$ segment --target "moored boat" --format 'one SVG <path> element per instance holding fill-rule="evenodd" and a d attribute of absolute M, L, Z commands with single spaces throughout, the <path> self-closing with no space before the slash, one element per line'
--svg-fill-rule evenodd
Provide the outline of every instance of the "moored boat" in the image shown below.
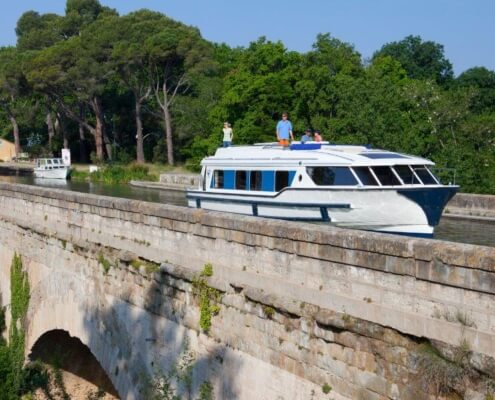
<path fill-rule="evenodd" d="M 41 158 L 35 160 L 35 166 L 33 170 L 34 176 L 37 178 L 60 179 L 67 179 L 70 174 L 70 165 L 65 165 L 62 158 Z"/>
<path fill-rule="evenodd" d="M 458 190 L 458 186 L 450 184 L 445 185 L 431 172 L 432 161 L 416 156 L 359 146 L 335 145 L 311 142 L 306 144 L 294 143 L 287 149 L 274 143 L 231 147 L 217 149 L 216 155 L 203 159 L 200 186 L 187 191 L 187 200 L 190 207 L 280 219 L 328 222 L 336 226 L 426 237 L 431 237 L 446 204 Z"/>

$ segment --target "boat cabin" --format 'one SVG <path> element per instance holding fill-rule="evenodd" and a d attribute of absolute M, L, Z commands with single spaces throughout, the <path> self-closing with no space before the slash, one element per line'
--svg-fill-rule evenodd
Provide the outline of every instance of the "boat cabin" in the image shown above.
<path fill-rule="evenodd" d="M 41 170 L 47 170 L 60 169 L 67 168 L 67 167 L 64 163 L 62 158 L 42 158 L 40 159 L 36 159 L 35 164 L 35 168 Z"/>
<path fill-rule="evenodd" d="M 329 187 L 336 188 L 341 187 L 372 188 L 409 186 L 441 185 L 440 180 L 428 169 L 433 165 L 432 161 L 413 156 L 381 150 L 372 150 L 363 146 L 350 146 L 303 144 L 291 146 L 288 150 L 276 145 L 233 147 L 218 150 L 215 156 L 205 159 L 202 164 L 202 190 L 207 191 L 227 190 L 238 191 L 279 192 L 287 187 L 304 188 Z"/>

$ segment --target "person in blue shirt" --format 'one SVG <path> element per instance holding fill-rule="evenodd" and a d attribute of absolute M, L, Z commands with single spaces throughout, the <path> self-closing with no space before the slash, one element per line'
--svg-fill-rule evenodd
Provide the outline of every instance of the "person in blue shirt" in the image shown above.
<path fill-rule="evenodd" d="M 304 134 L 301 139 L 301 143 L 303 144 L 309 141 L 312 141 L 312 136 L 311 138 L 312 133 L 310 129 L 306 129 Z"/>
<path fill-rule="evenodd" d="M 292 125 L 288 119 L 288 115 L 285 111 L 282 115 L 282 119 L 277 123 L 276 130 L 277 139 L 280 145 L 285 147 L 289 146 L 289 139 L 293 140 L 293 136 Z"/>

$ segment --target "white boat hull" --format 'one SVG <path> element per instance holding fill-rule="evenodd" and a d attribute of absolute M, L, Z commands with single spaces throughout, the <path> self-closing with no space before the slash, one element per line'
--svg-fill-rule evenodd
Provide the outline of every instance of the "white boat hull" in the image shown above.
<path fill-rule="evenodd" d="M 327 222 L 335 226 L 425 237 L 431 237 L 445 203 L 457 189 L 438 186 L 425 188 L 421 191 L 404 189 L 391 189 L 303 190 L 284 190 L 278 196 L 272 197 L 257 195 L 237 195 L 233 192 L 228 194 L 224 191 L 220 193 L 192 190 L 188 191 L 188 206 L 197 208 L 279 219 L 316 221 Z M 409 192 L 421 193 L 419 197 L 424 195 L 428 196 L 436 191 L 439 195 L 438 204 L 435 209 L 429 209 L 430 205 L 411 199 Z M 435 201 L 435 197 L 430 197 Z"/>
<path fill-rule="evenodd" d="M 70 168 L 68 167 L 59 167 L 61 168 L 47 169 L 41 169 L 35 168 L 34 171 L 34 176 L 37 178 L 58 179 L 67 179 L 70 173 Z"/>

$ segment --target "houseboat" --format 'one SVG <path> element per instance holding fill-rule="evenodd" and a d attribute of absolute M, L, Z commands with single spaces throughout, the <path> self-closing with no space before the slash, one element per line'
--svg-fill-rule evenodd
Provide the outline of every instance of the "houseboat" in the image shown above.
<path fill-rule="evenodd" d="M 35 160 L 35 166 L 33 171 L 35 178 L 62 179 L 67 179 L 70 174 L 70 166 L 65 164 L 64 163 L 62 158 L 41 158 Z"/>
<path fill-rule="evenodd" d="M 445 206 L 459 189 L 455 184 L 443 185 L 432 172 L 433 162 L 420 157 L 361 146 L 335 145 L 324 142 L 306 142 L 305 144 L 295 143 L 286 148 L 274 143 L 219 148 L 213 156 L 203 159 L 201 177 L 199 187 L 187 190 L 187 199 L 189 207 L 279 219 L 326 222 L 336 226 L 431 238 Z"/>

